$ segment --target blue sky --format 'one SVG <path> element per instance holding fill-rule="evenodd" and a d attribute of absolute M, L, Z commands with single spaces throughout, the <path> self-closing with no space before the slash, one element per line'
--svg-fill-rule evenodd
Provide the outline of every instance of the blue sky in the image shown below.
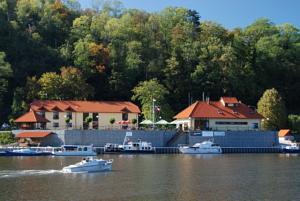
<path fill-rule="evenodd" d="M 300 28 L 300 0 L 120 0 L 123 4 L 125 8 L 135 8 L 144 10 L 150 12 L 157 12 L 169 6 L 185 7 L 191 9 L 197 10 L 201 17 L 201 20 L 210 20 L 221 24 L 230 29 L 237 27 L 245 27 L 253 22 L 257 19 L 263 17 L 268 18 L 276 24 L 289 23 L 294 24 L 298 28 Z M 90 7 L 92 0 L 79 0 L 83 8 Z"/>

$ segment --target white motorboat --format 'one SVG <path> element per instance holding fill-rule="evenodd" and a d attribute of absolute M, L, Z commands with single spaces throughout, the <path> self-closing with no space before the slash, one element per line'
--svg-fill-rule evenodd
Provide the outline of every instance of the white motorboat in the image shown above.
<path fill-rule="evenodd" d="M 183 146 L 179 147 L 179 151 L 182 153 L 187 154 L 221 154 L 222 152 L 222 150 L 220 146 L 210 141 L 202 141 L 204 142 L 194 144 L 194 145 L 190 147 L 191 146 Z"/>
<path fill-rule="evenodd" d="M 67 166 L 62 169 L 62 172 L 67 173 L 72 173 L 89 172 L 109 171 L 113 168 L 112 167 L 113 159 L 107 160 L 99 159 L 95 159 L 92 157 L 86 157 L 88 158 L 83 158 L 82 161 L 79 162 L 75 164 Z"/>
<path fill-rule="evenodd" d="M 300 153 L 300 148 L 298 144 L 296 143 L 291 143 L 291 144 L 283 146 L 282 147 L 282 152 L 285 153 Z"/>
<path fill-rule="evenodd" d="M 121 148 L 121 152 L 130 153 L 153 153 L 155 152 L 155 148 L 154 147 L 153 148 L 151 143 L 144 141 L 143 142 L 140 138 L 138 141 L 139 142 L 133 142 L 129 141 L 127 144 L 123 144 Z"/>
<path fill-rule="evenodd" d="M 62 147 L 58 148 L 54 148 L 52 154 L 56 156 L 95 156 L 98 154 L 93 150 L 93 146 L 74 145 L 73 145 L 63 145 Z"/>
<path fill-rule="evenodd" d="M 36 150 L 29 148 L 25 148 L 23 149 L 19 149 L 7 150 L 6 152 L 6 156 L 45 156 L 53 154 L 49 151 L 42 151 Z"/>
<path fill-rule="evenodd" d="M 121 152 L 123 149 L 123 145 L 110 143 L 106 143 L 104 147 L 104 152 L 108 152 L 106 153 L 113 152 Z"/>

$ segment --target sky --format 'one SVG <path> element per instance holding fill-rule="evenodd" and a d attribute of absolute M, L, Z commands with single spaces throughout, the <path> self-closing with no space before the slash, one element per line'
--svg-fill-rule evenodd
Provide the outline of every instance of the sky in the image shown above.
<path fill-rule="evenodd" d="M 300 0 L 120 0 L 123 4 L 125 8 L 134 8 L 144 10 L 148 12 L 157 12 L 162 10 L 167 7 L 173 6 L 174 7 L 183 7 L 196 10 L 200 15 L 202 21 L 207 20 L 216 22 L 229 29 L 239 27 L 243 28 L 249 25 L 259 18 L 267 18 L 276 24 L 290 23 L 300 29 Z M 92 0 L 79 0 L 83 9 L 84 8 L 91 7 Z"/>

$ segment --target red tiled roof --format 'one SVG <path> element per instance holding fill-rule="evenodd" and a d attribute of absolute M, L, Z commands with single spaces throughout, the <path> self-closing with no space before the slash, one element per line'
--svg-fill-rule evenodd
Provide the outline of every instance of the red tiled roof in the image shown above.
<path fill-rule="evenodd" d="M 26 113 L 20 117 L 15 120 L 16 123 L 45 123 L 50 121 L 48 120 L 40 115 L 39 116 L 36 112 L 32 111 L 30 111 Z"/>
<path fill-rule="evenodd" d="M 31 103 L 31 110 L 36 111 L 40 111 L 41 107 L 46 109 L 48 111 L 53 111 L 57 110 L 62 111 L 68 111 L 73 110 L 79 112 L 90 112 L 111 113 L 122 113 L 125 107 L 129 112 L 134 113 L 139 113 L 141 112 L 138 106 L 132 103 L 133 102 L 123 101 L 70 101 L 48 100 L 38 100 Z"/>
<path fill-rule="evenodd" d="M 261 115 L 254 111 L 243 103 L 239 103 L 236 107 L 226 107 L 219 101 L 216 102 L 212 101 L 208 102 L 210 103 L 199 101 L 198 101 L 193 104 L 179 113 L 174 117 L 177 119 L 183 119 L 191 117 L 194 118 L 207 118 L 228 119 L 259 119 L 263 118 Z"/>
<path fill-rule="evenodd" d="M 278 133 L 279 138 L 280 137 L 283 137 L 290 134 L 290 130 L 288 129 L 281 129 Z"/>
<path fill-rule="evenodd" d="M 221 97 L 221 100 L 222 98 L 224 102 L 228 104 L 230 104 L 239 103 L 236 97 Z"/>
<path fill-rule="evenodd" d="M 42 138 L 47 136 L 53 132 L 44 132 L 36 131 L 38 132 L 33 131 L 31 132 L 23 132 L 17 135 L 16 137 L 19 138 Z"/>

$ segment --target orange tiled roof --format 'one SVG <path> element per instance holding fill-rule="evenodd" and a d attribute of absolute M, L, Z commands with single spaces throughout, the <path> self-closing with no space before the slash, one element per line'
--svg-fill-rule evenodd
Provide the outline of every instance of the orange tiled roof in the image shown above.
<path fill-rule="evenodd" d="M 40 115 L 39 116 L 36 112 L 32 111 L 30 111 L 26 113 L 20 117 L 15 120 L 16 123 L 45 123 L 50 121 L 48 120 Z"/>
<path fill-rule="evenodd" d="M 112 113 L 120 113 L 124 112 L 124 108 L 130 113 L 139 113 L 141 112 L 138 106 L 132 103 L 133 102 L 123 101 L 69 101 L 49 100 L 38 100 L 31 103 L 31 110 L 36 111 L 46 110 L 47 111 L 66 111 L 87 112 L 91 112 Z"/>
<path fill-rule="evenodd" d="M 47 136 L 53 132 L 46 132 L 36 131 L 38 132 L 33 131 L 31 132 L 23 132 L 17 135 L 16 137 L 19 138 L 42 138 Z"/>
<path fill-rule="evenodd" d="M 254 111 L 246 105 L 242 103 L 240 103 L 235 107 L 226 107 L 219 101 L 214 101 L 206 102 L 198 101 L 193 104 L 182 111 L 175 116 L 174 118 L 179 119 L 183 119 L 191 117 L 194 118 L 207 118 L 228 119 L 259 119 L 263 118 L 261 115 Z"/>
<path fill-rule="evenodd" d="M 281 129 L 278 133 L 279 138 L 280 137 L 283 137 L 290 134 L 290 130 L 288 129 Z"/>

